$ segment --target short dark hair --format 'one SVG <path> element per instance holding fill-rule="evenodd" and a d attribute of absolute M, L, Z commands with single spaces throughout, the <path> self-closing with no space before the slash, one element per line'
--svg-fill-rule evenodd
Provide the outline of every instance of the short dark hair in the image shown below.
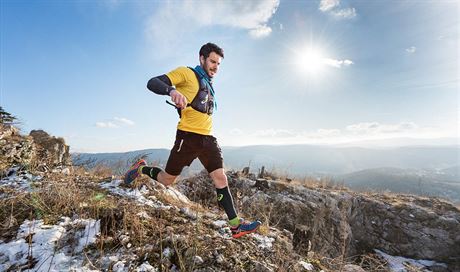
<path fill-rule="evenodd" d="M 224 53 L 223 49 L 216 45 L 217 44 L 211 43 L 209 42 L 202 46 L 199 52 L 200 57 L 201 56 L 204 56 L 205 59 L 208 58 L 211 52 L 214 52 L 223 58 L 224 58 Z"/>

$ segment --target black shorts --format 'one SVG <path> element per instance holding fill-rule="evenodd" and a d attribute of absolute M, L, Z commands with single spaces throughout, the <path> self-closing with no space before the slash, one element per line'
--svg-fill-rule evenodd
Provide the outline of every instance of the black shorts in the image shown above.
<path fill-rule="evenodd" d="M 215 170 L 223 167 L 223 161 L 222 152 L 216 138 L 210 135 L 204 135 L 178 130 L 177 131 L 175 143 L 170 153 L 169 159 L 168 159 L 165 170 L 168 174 L 176 176 L 180 174 L 183 168 L 190 165 L 195 158 L 199 158 L 206 170 L 210 173 Z"/>

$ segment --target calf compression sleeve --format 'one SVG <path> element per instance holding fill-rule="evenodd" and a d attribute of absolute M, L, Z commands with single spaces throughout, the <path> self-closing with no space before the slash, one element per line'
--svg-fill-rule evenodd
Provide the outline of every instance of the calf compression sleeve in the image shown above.
<path fill-rule="evenodd" d="M 158 181 L 158 175 L 162 170 L 162 169 L 158 167 L 154 167 L 142 166 L 140 167 L 140 171 L 143 175 L 144 174 L 157 181 Z"/>
<path fill-rule="evenodd" d="M 225 188 L 216 188 L 218 202 L 221 207 L 223 207 L 228 217 L 231 226 L 236 226 L 240 224 L 239 219 L 236 213 L 233 201 L 232 196 L 228 187 L 227 185 Z"/>

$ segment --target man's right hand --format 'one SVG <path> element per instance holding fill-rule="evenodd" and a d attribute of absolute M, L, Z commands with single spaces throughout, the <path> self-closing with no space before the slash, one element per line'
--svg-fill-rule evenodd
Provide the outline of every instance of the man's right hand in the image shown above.
<path fill-rule="evenodd" d="M 175 89 L 170 92 L 170 93 L 171 100 L 174 102 L 177 107 L 181 109 L 185 109 L 188 103 L 186 97 L 176 90 Z"/>

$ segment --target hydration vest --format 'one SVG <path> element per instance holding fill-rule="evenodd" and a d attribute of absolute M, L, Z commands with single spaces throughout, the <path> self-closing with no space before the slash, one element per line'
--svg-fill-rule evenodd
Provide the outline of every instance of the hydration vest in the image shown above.
<path fill-rule="evenodd" d="M 194 98 L 191 103 L 187 104 L 187 106 L 191 106 L 194 110 L 211 115 L 212 115 L 214 107 L 214 98 L 211 91 L 212 86 L 201 74 L 197 72 L 194 68 L 188 67 L 190 69 L 194 72 L 196 76 L 199 83 L 199 90 Z"/>
<path fill-rule="evenodd" d="M 187 103 L 186 107 L 191 107 L 195 110 L 210 115 L 212 115 L 214 109 L 215 101 L 214 97 L 211 90 L 213 88 L 211 84 L 204 78 L 204 76 L 199 73 L 192 67 L 187 67 L 192 70 L 196 76 L 199 84 L 199 88 L 197 93 L 191 103 Z M 181 109 L 172 103 L 168 101 L 165 102 L 169 104 L 174 107 L 175 107 L 178 113 L 179 117 L 181 117 Z"/>

